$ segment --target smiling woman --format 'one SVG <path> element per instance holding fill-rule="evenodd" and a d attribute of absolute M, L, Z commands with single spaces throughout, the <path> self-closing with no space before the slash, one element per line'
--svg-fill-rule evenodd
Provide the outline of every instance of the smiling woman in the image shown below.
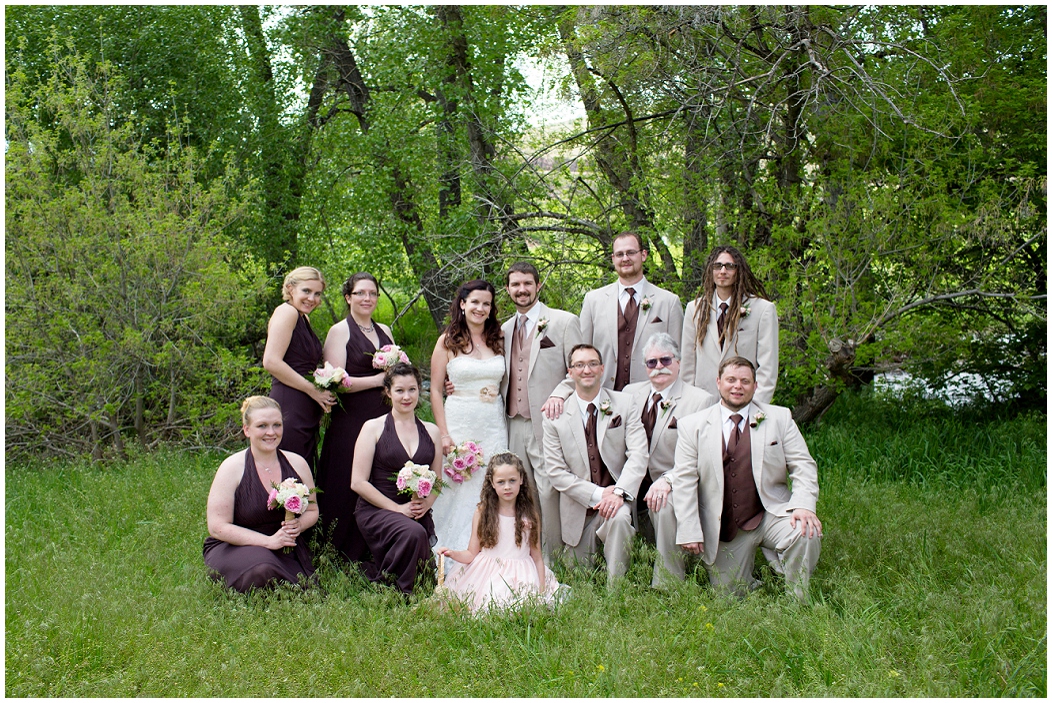
<path fill-rule="evenodd" d="M 313 474 L 317 453 L 318 431 L 322 412 L 329 412 L 336 399 L 333 393 L 318 388 L 305 377 L 318 367 L 322 359 L 322 344 L 311 327 L 307 316 L 319 305 L 325 285 L 321 272 L 312 267 L 298 267 L 285 277 L 282 294 L 286 302 L 276 308 L 268 324 L 268 335 L 263 357 L 263 367 L 273 376 L 270 397 L 282 405 L 285 424 L 284 433 L 280 449 L 303 456 Z"/>
<path fill-rule="evenodd" d="M 254 396 L 245 400 L 242 406 L 243 432 L 249 440 L 249 448 L 226 458 L 217 471 L 208 496 L 207 521 L 209 536 L 204 542 L 203 557 L 214 578 L 223 580 L 229 588 L 244 592 L 282 581 L 297 583 L 301 575 L 309 580 L 314 574 L 311 553 L 305 539 L 296 539 L 317 522 L 318 510 L 312 501 L 295 518 L 282 520 L 285 510 L 269 508 L 271 488 L 287 479 L 299 481 L 311 492 L 315 487 L 305 460 L 296 454 L 282 452 L 278 448 L 283 436 L 282 409 L 276 401 L 269 397 Z"/>

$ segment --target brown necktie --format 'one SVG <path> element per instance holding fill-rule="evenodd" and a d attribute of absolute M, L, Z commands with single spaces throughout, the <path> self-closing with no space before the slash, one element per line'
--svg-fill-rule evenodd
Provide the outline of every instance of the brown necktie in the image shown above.
<path fill-rule="evenodd" d="M 634 299 L 635 289 L 627 286 L 625 290 L 629 297 L 624 306 L 623 311 L 619 308 L 617 361 L 613 389 L 619 391 L 630 382 L 632 347 L 635 335 L 638 312 L 638 306 Z"/>
<path fill-rule="evenodd" d="M 597 441 L 597 409 L 594 403 L 589 403 L 588 408 L 588 416 L 585 428 L 587 449 L 590 468 L 591 479 L 593 483 L 600 485 L 602 470 Z"/>
<path fill-rule="evenodd" d="M 652 402 L 648 409 L 644 412 L 641 419 L 644 427 L 649 445 L 652 438 L 653 430 L 656 423 L 657 413 L 657 409 L 661 399 L 661 393 L 655 393 L 652 398 Z"/>
<path fill-rule="evenodd" d="M 717 320 L 717 327 L 721 351 L 724 346 L 723 332 L 726 318 L 726 312 L 729 307 L 727 303 L 720 303 L 720 313 Z"/>
<path fill-rule="evenodd" d="M 740 423 L 743 417 L 739 414 L 735 412 L 730 418 L 734 425 L 727 443 L 727 453 L 732 455 L 741 437 Z"/>

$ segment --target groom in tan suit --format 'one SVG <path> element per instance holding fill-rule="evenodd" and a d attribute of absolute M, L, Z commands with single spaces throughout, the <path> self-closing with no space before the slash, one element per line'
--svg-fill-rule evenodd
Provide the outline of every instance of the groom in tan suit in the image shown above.
<path fill-rule="evenodd" d="M 788 408 L 753 401 L 756 385 L 754 364 L 742 357 L 731 357 L 722 363 L 718 372 L 719 404 L 681 420 L 672 479 L 673 501 L 678 524 L 676 541 L 688 552 L 702 555 L 714 588 L 741 596 L 760 585 L 751 577 L 757 546 L 761 548 L 776 572 L 785 574 L 786 585 L 802 602 L 808 600 L 808 584 L 820 554 L 822 526 L 815 512 L 818 495 L 817 468 Z"/>
<path fill-rule="evenodd" d="M 716 403 L 716 397 L 703 390 L 686 384 L 679 378 L 680 360 L 678 345 L 670 335 L 658 332 L 649 338 L 643 348 L 643 360 L 651 380 L 628 385 L 623 391 L 632 397 L 640 413 L 649 444 L 649 475 L 643 479 L 639 492 L 643 499 L 636 502 L 638 519 L 636 525 L 644 536 L 653 539 L 659 554 L 654 566 L 652 584 L 654 588 L 666 587 L 675 579 L 682 581 L 685 576 L 685 553 L 676 543 L 677 523 L 671 499 L 671 473 L 674 463 L 679 421 Z"/>
<path fill-rule="evenodd" d="M 595 346 L 607 361 L 601 385 L 619 391 L 630 383 L 648 380 L 642 362 L 642 343 L 656 332 L 665 332 L 678 339 L 683 329 L 683 306 L 678 296 L 647 281 L 643 273 L 643 266 L 648 254 L 639 235 L 633 232 L 622 232 L 613 241 L 612 260 L 618 275 L 618 281 L 587 293 L 584 299 L 580 317 L 582 333 L 585 341 Z"/>
<path fill-rule="evenodd" d="M 509 450 L 521 458 L 537 490 L 542 526 L 542 546 L 546 557 L 562 547 L 558 493 L 551 485 L 544 467 L 541 420 L 549 402 L 549 397 L 558 385 L 567 378 L 566 360 L 572 347 L 582 341 L 578 317 L 572 313 L 548 307 L 537 299 L 541 286 L 537 269 L 530 262 L 517 262 L 510 267 L 506 276 L 506 290 L 516 308 L 517 313 L 503 324 L 506 372 L 502 382 L 501 393 L 506 402 L 508 418 Z M 556 397 L 557 404 L 561 413 L 562 400 Z"/>
<path fill-rule="evenodd" d="M 630 549 L 634 533 L 630 503 L 635 499 L 648 462 L 647 440 L 638 409 L 629 396 L 602 388 L 603 364 L 599 351 L 590 344 L 578 344 L 572 350 L 568 360 L 575 391 L 566 400 L 563 413 L 555 420 L 543 419 L 543 444 L 546 468 L 551 485 L 559 492 L 562 540 L 578 561 L 589 563 L 596 549 L 596 539 L 603 540 L 609 587 L 627 571 Z"/>

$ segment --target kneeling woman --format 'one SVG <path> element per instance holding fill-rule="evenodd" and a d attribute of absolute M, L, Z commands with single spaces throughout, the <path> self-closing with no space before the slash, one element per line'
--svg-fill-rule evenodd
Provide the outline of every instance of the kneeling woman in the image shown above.
<path fill-rule="evenodd" d="M 353 461 L 351 487 L 359 497 L 355 513 L 358 526 L 372 555 L 372 561 L 363 564 L 367 577 L 374 581 L 392 582 L 405 595 L 411 594 L 419 569 L 433 567 L 431 547 L 435 537 L 431 508 L 438 494 L 434 491 L 422 499 L 399 493 L 394 480 L 407 461 L 427 466 L 439 476 L 441 471 L 441 444 L 437 425 L 417 420 L 415 412 L 419 399 L 421 380 L 419 369 L 401 362 L 392 367 L 384 377 L 383 394 L 392 404 L 391 412 L 381 417 L 369 420 L 363 426 L 356 443 Z"/>
<path fill-rule="evenodd" d="M 277 450 L 283 435 L 282 412 L 278 402 L 269 397 L 253 396 L 244 401 L 242 408 L 243 432 L 249 440 L 249 448 L 231 456 L 222 462 L 214 478 L 207 501 L 207 524 L 210 537 L 205 539 L 203 551 L 205 564 L 213 570 L 213 577 L 224 579 L 227 586 L 242 592 L 282 581 L 297 583 L 301 576 L 310 580 L 314 574 L 311 553 L 303 538 L 296 539 L 318 520 L 318 509 L 312 500 L 304 513 L 292 520 L 282 520 L 286 512 L 281 508 L 267 509 L 268 498 L 272 485 L 291 477 L 313 490 L 314 484 L 306 461 L 299 455 Z"/>

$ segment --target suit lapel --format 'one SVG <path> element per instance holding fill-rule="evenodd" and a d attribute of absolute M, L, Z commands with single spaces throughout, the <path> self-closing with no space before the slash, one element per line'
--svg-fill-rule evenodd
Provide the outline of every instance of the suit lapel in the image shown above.
<path fill-rule="evenodd" d="M 578 397 L 575 393 L 569 397 L 564 405 L 564 411 L 563 415 L 566 419 L 570 426 L 571 433 L 574 438 L 577 448 L 578 455 L 587 475 L 589 471 L 589 465 L 587 449 L 587 442 L 583 423 L 578 402 Z"/>
<path fill-rule="evenodd" d="M 682 393 L 682 382 L 678 378 L 671 386 L 666 389 L 668 395 L 662 394 L 663 398 L 662 403 L 668 402 L 668 409 L 663 409 L 659 403 L 654 429 L 652 434 L 651 447 L 657 446 L 660 439 L 665 430 L 667 429 L 676 408 L 677 403 Z"/>
<path fill-rule="evenodd" d="M 754 481 L 758 490 L 760 488 L 764 455 L 764 450 L 767 444 L 767 423 L 758 423 L 755 428 L 751 426 L 753 419 L 751 417 L 746 419 L 750 423 L 751 457 Z M 754 402 L 752 408 L 753 415 L 760 410 Z"/>
<path fill-rule="evenodd" d="M 637 350 L 643 342 L 642 337 L 650 316 L 654 309 L 652 304 L 649 309 L 644 310 L 642 302 L 646 298 L 651 297 L 651 285 L 648 281 L 644 281 L 637 289 L 640 297 L 640 301 L 638 309 L 637 322 L 634 334 L 633 351 Z M 652 297 L 650 302 L 654 303 Z"/>
<path fill-rule="evenodd" d="M 597 411 L 597 447 L 602 448 L 606 432 L 613 414 L 608 415 L 604 414 L 600 408 L 603 402 L 610 400 L 605 389 L 601 389 L 595 400 Z M 626 422 L 627 418 L 622 418 L 622 422 Z"/>
<path fill-rule="evenodd" d="M 722 497 L 724 484 L 723 467 L 723 440 L 722 413 L 718 404 L 708 413 L 707 422 L 700 436 L 707 436 L 707 444 L 704 448 L 705 454 L 705 460 L 712 461 L 714 469 L 713 473 L 716 478 L 719 493 Z"/>
<path fill-rule="evenodd" d="M 532 336 L 530 340 L 530 355 L 527 373 L 527 382 L 532 372 L 539 354 L 541 340 L 545 335 L 539 330 L 540 320 L 545 318 L 547 307 L 538 301 L 537 305 L 538 313 L 537 321 L 533 324 Z"/>

